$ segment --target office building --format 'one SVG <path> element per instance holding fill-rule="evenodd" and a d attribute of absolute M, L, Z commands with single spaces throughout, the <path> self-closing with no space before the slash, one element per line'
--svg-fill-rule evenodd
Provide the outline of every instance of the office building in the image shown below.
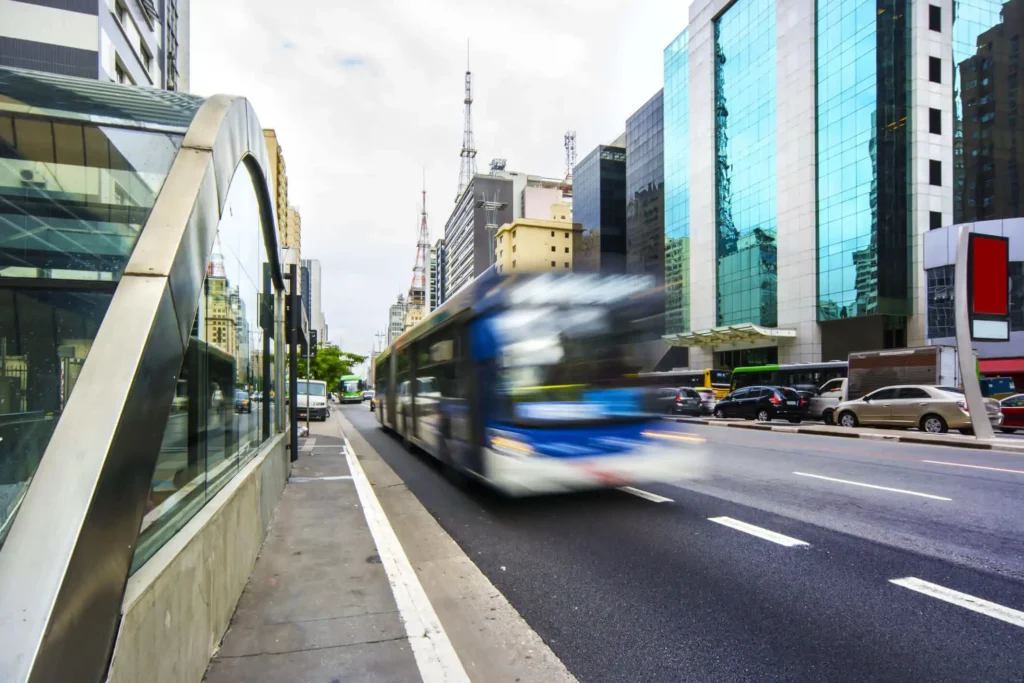
<path fill-rule="evenodd" d="M 667 332 L 672 343 L 689 347 L 691 368 L 845 358 L 850 351 L 926 344 L 927 281 L 923 267 L 924 237 L 930 228 L 985 218 L 1006 219 L 1021 213 L 1015 178 L 1019 103 L 1013 71 L 1021 24 L 1018 4 L 981 1 L 919 3 L 891 0 L 842 3 L 697 0 L 689 7 L 689 26 L 664 52 L 664 146 Z M 576 177 L 578 206 L 582 181 Z"/>
<path fill-rule="evenodd" d="M 427 285 L 428 289 L 427 296 L 427 313 L 431 312 L 439 306 L 438 299 L 438 260 L 437 245 L 430 247 L 427 280 Z"/>
<path fill-rule="evenodd" d="M 494 258 L 495 234 L 499 226 L 511 221 L 514 216 L 514 201 L 513 180 L 502 176 L 477 174 L 472 179 L 460 197 L 445 226 L 446 265 L 447 279 L 446 298 L 456 293 L 489 268 L 493 263 Z"/>
<path fill-rule="evenodd" d="M 40 0 L 0 0 L 0 65 L 51 73 L 187 92 L 189 87 L 189 0 L 76 0 L 69 2 L 47 2 Z"/>
<path fill-rule="evenodd" d="M 498 271 L 504 274 L 512 274 L 522 272 L 564 272 L 572 270 L 574 256 L 580 245 L 582 237 L 582 227 L 569 221 L 520 218 L 502 226 L 498 231 L 495 260 Z"/>
<path fill-rule="evenodd" d="M 435 272 L 435 283 L 436 307 L 444 303 L 446 299 L 447 268 L 446 249 L 444 238 L 439 238 L 435 243 L 433 248 L 436 256 Z"/>
<path fill-rule="evenodd" d="M 284 230 L 287 225 L 288 217 L 288 184 L 287 171 L 284 154 L 282 147 L 276 133 L 273 129 L 265 129 L 263 133 L 268 157 L 268 187 L 271 193 L 274 204 L 274 214 L 280 231 Z"/>
<path fill-rule="evenodd" d="M 626 272 L 633 274 L 649 274 L 655 276 L 660 285 L 664 280 L 665 232 L 664 209 L 663 91 L 660 90 L 626 121 Z"/>
<path fill-rule="evenodd" d="M 284 225 L 280 227 L 281 238 L 280 245 L 281 249 L 291 248 L 296 250 L 301 258 L 301 215 L 298 209 L 288 204 L 286 212 L 287 217 Z"/>
<path fill-rule="evenodd" d="M 583 232 L 581 247 L 576 262 L 578 270 L 607 273 L 624 273 L 626 268 L 626 165 L 625 134 L 609 145 L 599 145 L 573 168 L 573 222 L 581 224 Z"/>
<path fill-rule="evenodd" d="M 391 345 L 396 340 L 400 337 L 405 328 L 407 306 L 404 295 L 398 295 L 396 303 L 389 306 L 389 314 L 387 334 L 387 345 Z"/>
<path fill-rule="evenodd" d="M 309 329 L 317 331 L 319 344 L 324 344 L 328 342 L 326 322 L 322 307 L 322 270 L 320 261 L 316 259 L 304 259 L 301 261 L 303 302 L 309 324 Z"/>

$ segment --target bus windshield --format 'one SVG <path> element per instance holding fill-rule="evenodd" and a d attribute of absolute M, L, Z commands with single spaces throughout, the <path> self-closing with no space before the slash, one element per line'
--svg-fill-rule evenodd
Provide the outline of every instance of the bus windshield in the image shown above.
<path fill-rule="evenodd" d="M 343 392 L 348 393 L 354 393 L 360 391 L 359 386 L 360 382 L 357 380 L 347 380 L 342 382 Z"/>
<path fill-rule="evenodd" d="M 515 421 L 565 421 L 619 419 L 643 415 L 642 391 L 623 389 L 625 376 L 639 371 L 640 360 L 631 354 L 620 325 L 613 324 L 611 310 L 601 307 L 552 307 L 509 309 L 494 318 L 494 331 L 498 345 L 497 392 L 500 419 Z"/>
<path fill-rule="evenodd" d="M 711 385 L 714 387 L 731 387 L 731 380 L 732 372 L 721 370 L 710 370 Z"/>
<path fill-rule="evenodd" d="M 324 383 L 314 382 L 309 382 L 307 391 L 307 382 L 300 379 L 297 383 L 297 394 L 301 395 L 324 396 L 326 395 L 326 387 Z"/>

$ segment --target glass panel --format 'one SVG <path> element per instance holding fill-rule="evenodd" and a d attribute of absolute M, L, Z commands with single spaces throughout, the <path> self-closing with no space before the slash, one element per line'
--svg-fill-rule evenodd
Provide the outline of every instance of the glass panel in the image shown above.
<path fill-rule="evenodd" d="M 715 90 L 717 317 L 719 326 L 749 322 L 767 326 L 777 325 L 776 178 L 775 149 L 776 94 L 775 5 L 771 0 L 738 0 L 715 23 Z"/>
<path fill-rule="evenodd" d="M 1004 2 L 1000 0 L 957 0 L 953 20 L 952 42 L 953 54 L 954 134 L 953 157 L 954 191 L 954 223 L 1017 217 L 1024 215 L 1024 198 L 1021 194 L 1020 172 L 1024 164 L 1024 147 L 1018 143 L 1021 133 L 1018 122 L 1024 122 L 1024 105 L 1019 92 L 1020 41 L 1024 30 L 1024 9 L 1020 2 Z"/>
<path fill-rule="evenodd" d="M 67 279 L 114 281 L 120 277 L 181 142 L 182 136 L 70 122 L 56 122 L 0 112 L 0 278 Z"/>
<path fill-rule="evenodd" d="M 2 543 L 76 381 L 112 297 L 111 292 L 59 291 L 0 287 L 0 545 Z"/>
<path fill-rule="evenodd" d="M 690 199 L 689 194 L 689 86 L 688 33 L 685 29 L 664 51 L 664 184 L 665 259 L 666 335 L 690 331 L 689 246 Z"/>
<path fill-rule="evenodd" d="M 232 181 L 208 266 L 203 291 L 172 406 L 133 563 L 134 572 L 236 474 L 243 463 L 257 452 L 265 436 L 275 431 L 263 422 L 275 404 L 274 384 L 263 378 L 273 378 L 273 344 L 264 345 L 264 336 L 274 325 L 273 300 L 263 236 L 255 192 L 248 172 L 242 166 Z"/>

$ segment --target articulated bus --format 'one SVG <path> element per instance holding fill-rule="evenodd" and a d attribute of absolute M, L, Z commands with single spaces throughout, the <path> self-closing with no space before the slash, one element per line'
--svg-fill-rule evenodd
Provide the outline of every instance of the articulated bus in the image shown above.
<path fill-rule="evenodd" d="M 679 370 L 642 373 L 638 376 L 647 384 L 664 388 L 676 388 L 681 387 L 704 388 L 712 389 L 718 401 L 724 398 L 731 392 L 731 371 L 712 369 L 704 369 L 702 370 Z"/>
<path fill-rule="evenodd" d="M 755 385 L 783 386 L 792 388 L 798 391 L 814 393 L 821 385 L 832 379 L 848 377 L 848 361 L 829 361 L 817 363 L 802 363 L 771 365 L 735 368 L 732 372 L 732 390 Z"/>
<path fill-rule="evenodd" d="M 338 386 L 339 401 L 342 403 L 361 403 L 363 399 L 363 381 L 357 376 L 352 375 L 350 376 L 344 376 L 339 379 Z"/>
<path fill-rule="evenodd" d="M 677 478 L 694 468 L 703 451 L 703 438 L 683 431 L 686 426 L 662 421 L 655 413 L 654 392 L 636 382 L 641 359 L 634 351 L 647 326 L 657 320 L 655 280 L 647 276 L 604 276 L 579 274 L 499 275 L 491 270 L 484 273 L 382 352 L 375 361 L 377 415 L 383 428 L 397 432 L 405 444 L 418 446 L 467 478 L 475 478 L 508 495 L 520 496 Z"/>

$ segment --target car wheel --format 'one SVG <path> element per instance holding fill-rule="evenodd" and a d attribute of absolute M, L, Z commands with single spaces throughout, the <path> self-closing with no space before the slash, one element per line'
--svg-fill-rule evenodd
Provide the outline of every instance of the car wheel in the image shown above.
<path fill-rule="evenodd" d="M 832 424 L 833 418 L 833 410 L 829 409 L 825 409 L 822 414 L 822 421 L 826 424 Z"/>
<path fill-rule="evenodd" d="M 767 409 L 760 409 L 757 414 L 757 420 L 763 422 L 767 422 L 771 421 L 772 417 Z"/>
<path fill-rule="evenodd" d="M 847 411 L 839 415 L 838 424 L 843 427 L 850 428 L 854 428 L 858 426 L 859 422 L 857 416 L 852 412 Z"/>
<path fill-rule="evenodd" d="M 714 413 L 714 417 L 720 419 L 724 419 L 725 417 L 724 411 L 721 409 L 715 409 L 713 415 Z"/>
<path fill-rule="evenodd" d="M 946 433 L 948 430 L 948 426 L 946 422 L 941 416 L 933 414 L 923 416 L 920 422 L 920 427 L 921 431 L 929 433 Z"/>
<path fill-rule="evenodd" d="M 1000 428 L 1000 431 L 1007 434 L 1012 434 L 1014 433 L 1018 430 L 1014 428 L 1008 428 L 1002 427 L 1004 428 Z"/>

